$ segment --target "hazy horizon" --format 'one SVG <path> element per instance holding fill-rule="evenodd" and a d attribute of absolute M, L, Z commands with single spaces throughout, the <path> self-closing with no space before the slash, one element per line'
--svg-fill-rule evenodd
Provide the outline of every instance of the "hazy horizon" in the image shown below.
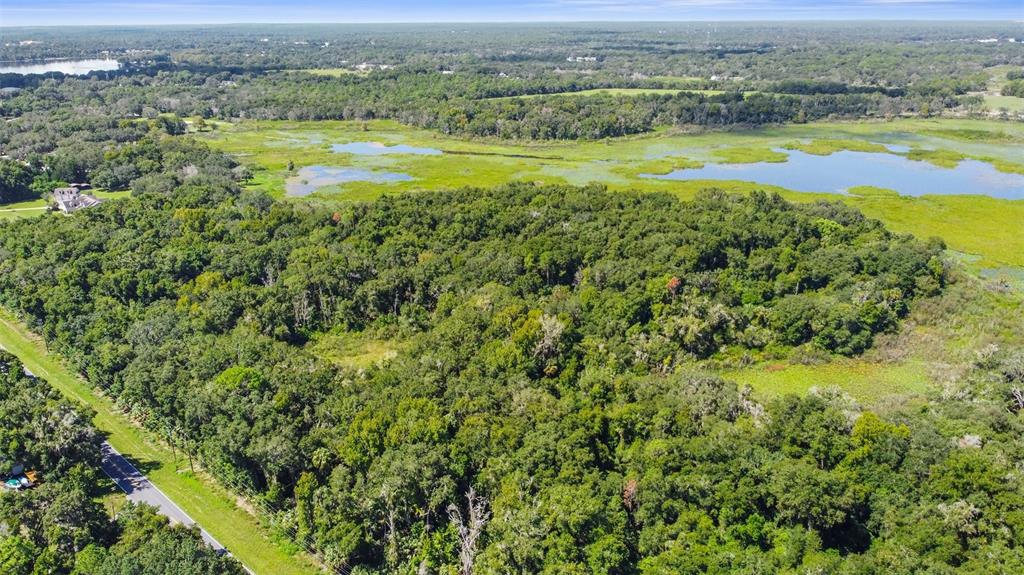
<path fill-rule="evenodd" d="M 1024 19 L 1024 9 L 1018 0 L 988 0 L 977 2 L 958 0 L 844 0 L 817 2 L 806 0 L 643 0 L 633 2 L 622 0 L 535 0 L 519 3 L 503 0 L 485 3 L 457 0 L 424 3 L 407 0 L 356 1 L 338 4 L 323 0 L 300 0 L 286 4 L 270 0 L 217 0 L 211 3 L 188 0 L 180 2 L 69 2 L 65 0 L 6 0 L 0 10 L 0 26 L 7 28 L 22 27 L 120 25 L 310 24 L 491 23 L 644 22 L 731 21 L 856 21 L 860 20 L 977 21 L 1015 21 Z"/>

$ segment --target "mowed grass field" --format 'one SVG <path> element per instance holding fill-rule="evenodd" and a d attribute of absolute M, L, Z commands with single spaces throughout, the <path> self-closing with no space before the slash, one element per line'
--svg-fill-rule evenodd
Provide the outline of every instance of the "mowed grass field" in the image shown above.
<path fill-rule="evenodd" d="M 493 140 L 464 140 L 387 121 L 357 122 L 243 122 L 198 135 L 253 168 L 255 176 L 249 186 L 283 197 L 286 179 L 296 176 L 285 169 L 290 161 L 298 168 L 313 165 L 340 166 L 407 174 L 412 181 L 389 183 L 350 182 L 321 188 L 314 196 L 326 201 L 367 200 L 383 194 L 474 186 L 493 186 L 515 180 L 554 184 L 602 183 L 611 189 L 668 192 L 686 199 L 711 186 L 740 194 L 758 189 L 778 192 L 792 201 L 840 200 L 855 206 L 898 231 L 922 237 L 941 236 L 952 249 L 980 257 L 974 264 L 981 268 L 1024 267 L 1024 201 L 1002 200 L 979 195 L 906 197 L 886 193 L 857 194 L 802 193 L 742 180 L 704 180 L 674 181 L 645 178 L 640 174 L 662 173 L 706 163 L 741 163 L 785 160 L 776 149 L 786 148 L 826 155 L 840 150 L 887 151 L 886 145 L 906 146 L 908 157 L 943 167 L 965 158 L 984 160 L 1003 172 L 1024 172 L 1024 124 L 998 121 L 942 119 L 908 119 L 895 121 L 824 123 L 694 134 L 665 129 L 649 134 L 597 141 L 512 143 Z M 370 156 L 331 152 L 330 145 L 351 142 L 373 142 L 431 148 L 445 152 L 440 155 L 387 154 Z"/>
<path fill-rule="evenodd" d="M 1024 98 L 1009 96 L 1004 96 L 1000 94 L 985 94 L 984 98 L 986 106 L 991 110 L 997 111 L 1005 109 L 1011 112 L 1024 112 Z"/>
<path fill-rule="evenodd" d="M 1000 65 L 985 69 L 989 74 L 989 79 L 987 89 L 982 95 L 984 99 L 986 107 L 993 111 L 997 111 L 1006 110 L 1013 113 L 1017 113 L 1024 112 L 1024 98 L 1000 95 L 1001 90 L 1008 80 L 1006 76 L 1008 71 L 1019 69 L 1019 67 L 1011 65 Z"/>
<path fill-rule="evenodd" d="M 146 473 L 153 483 L 208 531 L 245 565 L 258 575 L 313 575 L 321 572 L 306 556 L 296 553 L 292 545 L 277 537 L 255 517 L 235 504 L 238 496 L 227 491 L 211 478 L 201 473 L 191 474 L 187 460 L 180 452 L 176 457 L 169 448 L 150 433 L 133 423 L 107 398 L 99 395 L 80 378 L 66 368 L 57 356 L 49 353 L 44 344 L 8 312 L 0 308 L 0 345 L 17 356 L 32 373 L 46 380 L 70 400 L 87 405 L 95 411 L 94 425 L 105 434 L 111 445 Z"/>

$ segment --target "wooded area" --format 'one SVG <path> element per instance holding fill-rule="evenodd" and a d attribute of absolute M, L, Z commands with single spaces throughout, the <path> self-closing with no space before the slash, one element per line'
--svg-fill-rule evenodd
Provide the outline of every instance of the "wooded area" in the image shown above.
<path fill-rule="evenodd" d="M 474 560 L 480 572 L 725 572 L 766 564 L 782 570 L 824 563 L 843 570 L 944 566 L 987 572 L 993 554 L 1019 562 L 1013 543 L 1022 494 L 1018 483 L 1004 481 L 998 440 L 983 449 L 957 448 L 937 431 L 964 413 L 904 414 L 889 422 L 829 393 L 762 405 L 731 383 L 685 372 L 691 358 L 766 353 L 796 345 L 853 354 L 869 346 L 874 333 L 892 328 L 914 298 L 939 292 L 946 278 L 938 246 L 899 236 L 837 204 L 792 205 L 762 193 L 740 198 L 710 193 L 689 204 L 664 196 L 516 185 L 497 189 L 407 195 L 326 212 L 237 190 L 231 182 L 200 173 L 168 194 L 150 193 L 95 208 L 79 216 L 7 224 L 0 249 L 0 294 L 95 382 L 226 481 L 242 481 L 271 501 L 294 505 L 293 525 L 333 564 L 396 571 L 451 564 L 460 545 L 459 522 L 473 513 L 491 518 Z M 402 340 L 407 349 L 386 366 L 366 370 L 341 368 L 302 350 L 310 336 L 340 330 Z M 1008 442 L 1019 422 L 1006 410 L 987 414 L 1002 421 Z"/>
<path fill-rule="evenodd" d="M 902 235 L 839 201 L 789 202 L 777 193 L 728 194 L 712 185 L 694 195 L 610 190 L 603 185 L 542 185 L 520 175 L 499 186 L 378 194 L 363 202 L 344 195 L 285 199 L 252 189 L 255 167 L 201 139 L 242 119 L 255 132 L 263 119 L 382 119 L 495 144 L 487 153 L 507 159 L 539 140 L 594 140 L 666 129 L 676 134 L 806 122 L 975 113 L 996 68 L 1010 97 L 1018 91 L 1024 60 L 1010 25 L 699 24 L 500 27 L 306 26 L 88 30 L 75 35 L 34 29 L 39 44 L 0 46 L 0 59 L 113 55 L 124 67 L 81 77 L 1 75 L 0 135 L 0 203 L 34 200 L 75 181 L 125 194 L 73 214 L 0 221 L 0 301 L 128 415 L 274 519 L 275 534 L 343 574 L 685 575 L 787 573 L 978 575 L 1024 573 L 1024 352 L 990 334 L 1019 328 L 981 315 L 985 335 L 959 333 L 979 347 L 968 362 L 913 367 L 917 393 L 860 405 L 825 377 L 805 395 L 758 394 L 721 373 L 754 365 L 851 365 L 888 341 L 879 363 L 903 368 L 900 341 L 914 314 L 949 317 L 987 297 L 1015 301 L 1010 281 L 967 285 L 963 269 L 971 254 L 950 253 L 942 239 Z M 151 509 L 130 506 L 111 517 L 104 508 L 98 437 L 88 418 L 4 352 L 0 355 L 0 463 L 20 462 L 44 473 L 39 487 L 0 494 L 0 571 L 15 575 L 230 574 L 243 570 L 203 545 L 197 533 L 170 526 Z M 999 128 L 920 126 L 920 137 L 1014 146 L 1020 137 Z M 974 162 L 1012 172 L 1021 166 L 996 156 L 906 147 L 907 161 Z M 888 150 L 881 141 L 812 139 L 786 143 L 811 155 Z M 777 161 L 782 152 L 749 143 L 705 150 L 709 157 Z M 696 164 L 665 149 L 637 160 L 667 172 Z M 860 189 L 861 197 L 911 202 L 893 190 Z M 289 179 L 296 175 L 298 151 L 278 159 Z M 474 161 L 462 148 L 436 154 Z M 577 94 L 598 87 L 638 92 Z"/>

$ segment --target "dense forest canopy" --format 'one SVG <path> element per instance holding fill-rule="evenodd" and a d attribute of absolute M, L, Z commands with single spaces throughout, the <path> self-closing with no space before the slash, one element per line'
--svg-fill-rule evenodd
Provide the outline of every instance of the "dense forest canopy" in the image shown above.
<path fill-rule="evenodd" d="M 900 339 L 910 314 L 924 307 L 937 317 L 974 304 L 942 241 L 899 234 L 839 202 L 792 203 L 764 191 L 735 196 L 710 188 L 685 201 L 671 195 L 513 182 L 498 187 L 384 195 L 374 202 L 278 199 L 245 188 L 250 169 L 188 135 L 241 119 L 390 119 L 451 135 L 504 140 L 596 139 L 670 128 L 679 132 L 813 121 L 972 112 L 997 67 L 1007 96 L 1020 93 L 1024 62 L 1017 24 L 673 24 L 637 25 L 132 27 L 87 30 L 17 29 L 0 49 L 0 61 L 112 56 L 122 69 L 77 76 L 0 74 L 0 204 L 32 199 L 73 182 L 132 193 L 71 215 L 0 221 L 0 302 L 129 416 L 267 513 L 296 547 L 311 549 L 326 568 L 347 574 L 568 574 L 623 575 L 807 573 L 1012 574 L 1024 572 L 1024 354 L 1014 347 L 987 346 L 945 380 L 943 390 L 866 408 L 821 379 L 808 395 L 761 396 L 715 372 L 768 362 L 857 364 L 881 342 Z M 45 483 L 32 490 L 0 493 L 0 573 L 78 575 L 239 573 L 242 567 L 205 547 L 195 532 L 171 527 L 150 508 L 129 506 L 110 518 L 99 501 L 105 484 L 98 471 L 100 437 L 83 413 L 0 351 L 0 473 L 16 461 L 44 471 Z M 994 321 L 986 330 L 1020 330 L 1019 323 Z M 579 95 L 597 87 L 647 91 Z"/>
<path fill-rule="evenodd" d="M 1005 40 L 1020 37 L 1020 24 L 1009 22 L 957 22 L 949 25 L 924 22 L 874 22 L 870 27 L 857 22 L 693 22 L 605 23 L 471 24 L 326 24 L 207 26 L 124 26 L 69 30 L 65 28 L 20 28 L 9 31 L 10 41 L 0 47 L 1 61 L 35 61 L 51 58 L 112 56 L 129 63 L 171 62 L 222 69 L 253 70 L 327 68 L 364 63 L 398 66 L 407 65 L 457 69 L 460 65 L 486 65 L 499 72 L 533 74 L 556 70 L 609 73 L 619 76 L 741 77 L 753 80 L 826 79 L 861 85 L 907 86 L 919 79 L 939 79 L 979 72 L 985 66 L 1020 62 L 1020 49 Z M 978 43 L 993 37 L 1003 43 Z"/>
<path fill-rule="evenodd" d="M 995 480 L 996 500 L 961 502 L 955 485 L 963 467 L 1003 474 L 984 452 L 961 452 L 945 442 L 918 447 L 909 421 L 885 421 L 830 393 L 763 406 L 734 384 L 689 372 L 694 359 L 780 354 L 796 346 L 854 355 L 871 345 L 874 333 L 893 329 L 913 299 L 940 292 L 946 279 L 939 245 L 898 236 L 839 204 L 794 205 L 762 193 L 740 198 L 711 192 L 690 203 L 663 196 L 517 184 L 497 189 L 405 195 L 326 211 L 238 190 L 228 178 L 210 173 L 184 180 L 172 193 L 146 192 L 75 216 L 6 224 L 0 237 L 0 295 L 98 385 L 198 459 L 217 476 L 294 510 L 293 525 L 330 563 L 390 572 L 455 564 L 459 521 L 490 516 L 476 561 L 480 572 L 676 573 L 742 569 L 766 562 L 779 570 L 824 562 L 842 568 L 888 564 L 891 546 L 911 546 L 908 565 L 982 565 L 993 547 L 1013 549 L 1019 487 Z M 983 514 L 996 523 L 964 538 L 953 555 L 898 537 L 899 527 L 936 504 Z M 312 351 L 308 342 L 323 335 L 363 333 L 399 340 L 403 350 L 385 366 L 365 370 L 339 366 Z"/>
<path fill-rule="evenodd" d="M 866 89 L 784 85 L 778 88 L 791 93 L 695 92 L 691 91 L 627 96 L 599 95 L 580 97 L 557 95 L 529 98 L 502 98 L 523 91 L 544 94 L 616 86 L 614 82 L 553 76 L 514 82 L 485 73 L 446 74 L 435 69 L 415 68 L 329 78 L 300 72 L 277 72 L 258 75 L 209 74 L 185 70 L 107 80 L 49 79 L 0 102 L 0 111 L 14 119 L 2 128 L 5 153 L 30 162 L 39 154 L 51 152 L 62 143 L 98 142 L 105 136 L 117 144 L 133 136 L 132 119 L 145 118 L 156 120 L 162 114 L 230 120 L 242 119 L 343 120 L 392 119 L 454 135 L 533 140 L 596 139 L 650 131 L 659 126 L 720 127 L 808 121 L 827 118 L 893 117 L 931 107 L 936 111 L 960 105 L 958 98 L 968 87 L 942 88 L 933 93 L 902 96 Z M 618 85 L 648 87 L 650 82 L 618 82 Z"/>

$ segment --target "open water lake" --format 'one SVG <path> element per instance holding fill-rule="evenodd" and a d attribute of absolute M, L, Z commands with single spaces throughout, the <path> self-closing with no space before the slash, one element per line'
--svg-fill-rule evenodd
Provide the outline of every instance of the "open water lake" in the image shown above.
<path fill-rule="evenodd" d="M 1024 200 L 1024 175 L 1000 172 L 988 163 L 974 160 L 964 160 L 953 168 L 943 168 L 924 161 L 910 160 L 898 154 L 839 151 L 826 156 L 814 155 L 798 151 L 778 149 L 789 156 L 786 162 L 764 162 L 745 164 L 707 164 L 700 168 L 682 169 L 663 175 L 644 174 L 643 177 L 673 180 L 735 180 L 780 186 L 796 191 L 809 192 L 842 193 L 855 186 L 871 186 L 893 190 L 906 196 L 937 195 L 985 195 L 997 198 Z"/>
<path fill-rule="evenodd" d="M 11 63 L 0 64 L 0 73 L 31 74 L 42 74 L 52 72 L 59 72 L 70 75 L 82 75 L 94 71 L 108 71 L 120 69 L 120 63 L 114 59 L 86 59 L 84 60 L 54 60 L 41 62 Z"/>
<path fill-rule="evenodd" d="M 314 165 L 301 168 L 296 175 L 286 181 L 286 192 L 288 196 L 306 196 L 323 187 L 350 182 L 390 183 L 395 182 L 411 181 L 413 178 L 407 174 L 394 172 L 379 171 L 356 168 Z"/>

